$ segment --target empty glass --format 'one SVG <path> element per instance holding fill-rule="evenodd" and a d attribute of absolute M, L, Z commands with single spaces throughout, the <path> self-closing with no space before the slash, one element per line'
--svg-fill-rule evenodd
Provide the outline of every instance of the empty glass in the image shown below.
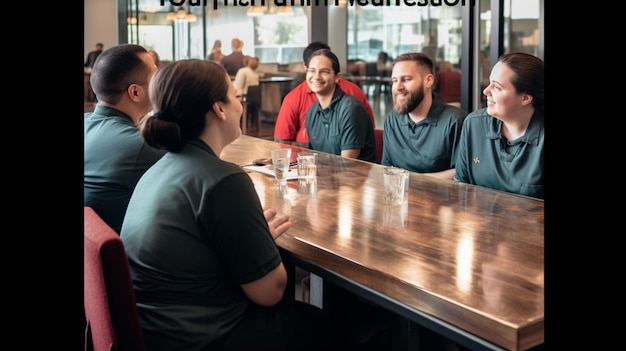
<path fill-rule="evenodd" d="M 301 179 L 312 179 L 316 178 L 317 164 L 317 158 L 318 154 L 315 152 L 300 152 L 297 156 L 298 178 Z"/>
<path fill-rule="evenodd" d="M 399 205 L 403 203 L 405 194 L 405 185 L 408 178 L 408 171 L 404 169 L 398 168 L 385 168 L 383 173 L 384 185 L 384 200 L 385 204 L 392 205 Z"/>
<path fill-rule="evenodd" d="M 285 185 L 287 181 L 287 174 L 289 171 L 291 156 L 291 149 L 285 148 L 271 150 L 272 161 L 274 172 L 275 178 L 278 185 Z"/>

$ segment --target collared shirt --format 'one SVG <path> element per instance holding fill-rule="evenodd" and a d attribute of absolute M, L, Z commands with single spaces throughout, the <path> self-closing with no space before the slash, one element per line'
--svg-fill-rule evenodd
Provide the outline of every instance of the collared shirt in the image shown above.
<path fill-rule="evenodd" d="M 309 136 L 306 129 L 306 112 L 317 100 L 316 94 L 311 90 L 306 81 L 303 81 L 288 93 L 285 97 L 281 105 L 276 121 L 274 132 L 274 137 L 283 140 L 294 140 L 299 143 L 305 144 L 309 144 Z M 374 115 L 366 95 L 360 87 L 354 83 L 341 78 L 337 84 L 345 92 L 355 97 L 364 105 L 367 112 L 370 117 L 373 128 L 376 124 Z"/>
<path fill-rule="evenodd" d="M 277 267 L 281 262 L 280 254 L 268 227 L 259 198 L 250 177 L 238 165 L 221 160 L 208 145 L 198 138 L 186 143 L 179 152 L 167 154 L 145 173 L 138 183 L 130 201 L 121 232 L 121 237 L 128 255 L 146 347 L 150 350 L 206 350 L 211 343 L 232 329 L 242 319 L 250 301 L 239 286 L 259 279 Z"/>
<path fill-rule="evenodd" d="M 486 113 L 488 109 L 484 108 L 470 113 L 465 120 L 461 133 L 456 168 L 455 180 L 508 192 L 540 198 L 544 198 L 544 169 L 543 158 L 545 129 L 544 124 L 544 113 L 535 111 L 524 135 L 517 139 L 509 141 L 501 135 L 502 122 Z"/>
<path fill-rule="evenodd" d="M 376 156 L 376 145 L 373 127 L 364 106 L 354 96 L 346 94 L 337 84 L 330 105 L 322 109 L 318 101 L 311 106 L 306 115 L 306 128 L 309 134 L 310 149 L 340 155 L 342 150 L 353 149 L 361 149 L 358 159 L 375 162 Z"/>
<path fill-rule="evenodd" d="M 126 207 L 137 182 L 144 172 L 167 152 L 153 148 L 146 144 L 140 134 L 138 128 L 129 116 L 118 110 L 113 108 L 97 105 L 93 112 L 85 113 L 84 118 L 84 205 L 92 207 L 104 221 L 119 234 Z"/>
<path fill-rule="evenodd" d="M 444 171 L 455 167 L 457 147 L 463 121 L 467 113 L 463 110 L 447 104 L 433 93 L 433 101 L 426 118 L 418 123 L 413 122 L 407 114 L 398 115 L 393 109 L 385 119 L 383 131 L 383 143 L 384 147 L 381 164 L 403 168 L 413 172 L 426 173 Z"/>

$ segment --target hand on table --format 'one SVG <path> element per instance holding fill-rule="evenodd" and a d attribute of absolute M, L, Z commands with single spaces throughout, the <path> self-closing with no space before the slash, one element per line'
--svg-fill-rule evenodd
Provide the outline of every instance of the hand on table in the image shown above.
<path fill-rule="evenodd" d="M 268 223 L 271 234 L 274 239 L 278 237 L 290 228 L 291 224 L 290 220 L 289 215 L 285 214 L 283 215 L 277 216 L 277 211 L 274 209 L 268 209 L 263 212 Z"/>

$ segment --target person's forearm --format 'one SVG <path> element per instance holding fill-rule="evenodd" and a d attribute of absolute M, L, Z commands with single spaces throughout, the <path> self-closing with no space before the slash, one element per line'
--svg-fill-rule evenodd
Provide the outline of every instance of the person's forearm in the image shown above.
<path fill-rule="evenodd" d="M 341 156 L 344 157 L 357 159 L 359 155 L 361 150 L 359 149 L 348 149 L 344 150 L 341 150 Z"/>
<path fill-rule="evenodd" d="M 307 143 L 301 143 L 296 141 L 292 139 L 282 139 L 274 137 L 274 141 L 277 142 L 285 144 L 297 146 L 302 147 L 309 148 L 309 144 Z"/>
<path fill-rule="evenodd" d="M 429 173 L 423 173 L 426 175 L 444 179 L 453 180 L 454 178 L 455 173 L 455 169 L 453 168 L 454 169 L 450 169 L 442 171 Z"/>

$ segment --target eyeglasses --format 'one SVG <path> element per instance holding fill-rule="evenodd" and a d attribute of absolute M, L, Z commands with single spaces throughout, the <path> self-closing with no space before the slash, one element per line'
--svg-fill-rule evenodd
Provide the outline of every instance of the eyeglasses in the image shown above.
<path fill-rule="evenodd" d="M 330 75 L 333 71 L 334 70 L 326 69 L 320 69 L 319 72 L 322 76 L 326 76 Z M 316 75 L 318 71 L 316 69 L 312 68 L 308 68 L 307 70 L 306 68 L 306 73 L 309 74 Z"/>

